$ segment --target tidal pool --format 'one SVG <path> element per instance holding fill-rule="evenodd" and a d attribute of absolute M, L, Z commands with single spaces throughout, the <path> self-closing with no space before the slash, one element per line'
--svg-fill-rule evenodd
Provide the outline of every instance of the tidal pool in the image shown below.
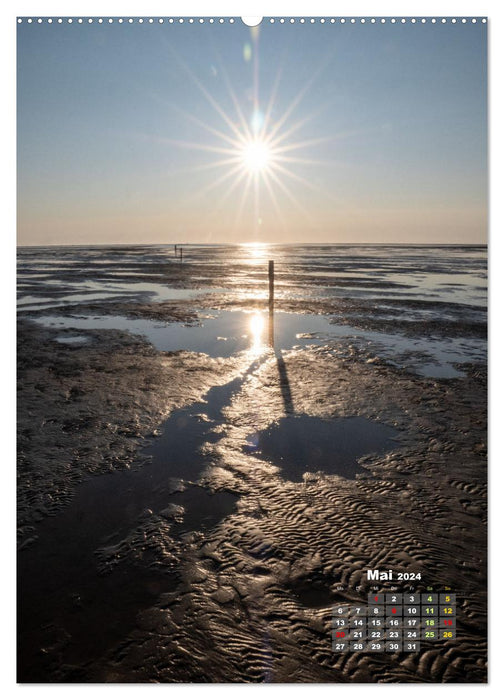
<path fill-rule="evenodd" d="M 330 474 L 334 474 L 353 480 L 357 474 L 366 472 L 358 463 L 359 458 L 368 454 L 382 454 L 393 447 L 398 433 L 393 428 L 372 420 L 360 417 L 351 417 L 327 419 L 303 414 L 285 416 L 265 429 L 249 436 L 245 450 L 282 468 L 282 476 L 291 481 L 302 481 L 304 473 L 321 471 Z"/>

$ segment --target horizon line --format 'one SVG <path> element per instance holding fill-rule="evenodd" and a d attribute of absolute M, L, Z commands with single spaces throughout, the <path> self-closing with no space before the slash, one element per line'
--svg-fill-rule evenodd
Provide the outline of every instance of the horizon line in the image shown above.
<path fill-rule="evenodd" d="M 442 243 L 433 242 L 429 243 L 378 242 L 304 242 L 300 241 L 288 243 L 282 242 L 248 241 L 239 243 L 225 242 L 216 243 L 188 242 L 178 241 L 180 242 L 166 242 L 132 243 L 128 242 L 120 243 L 64 243 L 16 244 L 16 248 L 36 248 L 59 247 L 63 248 L 102 247 L 162 247 L 166 246 L 191 247 L 234 246 L 238 247 L 259 245 L 264 246 L 358 246 L 389 247 L 488 247 L 488 242 Z"/>

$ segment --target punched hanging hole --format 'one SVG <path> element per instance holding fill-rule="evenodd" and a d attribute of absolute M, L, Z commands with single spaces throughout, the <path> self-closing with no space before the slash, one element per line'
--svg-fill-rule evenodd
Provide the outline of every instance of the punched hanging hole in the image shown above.
<path fill-rule="evenodd" d="M 246 25 L 250 27 L 254 27 L 259 25 L 262 21 L 263 17 L 241 17 L 242 22 Z"/>

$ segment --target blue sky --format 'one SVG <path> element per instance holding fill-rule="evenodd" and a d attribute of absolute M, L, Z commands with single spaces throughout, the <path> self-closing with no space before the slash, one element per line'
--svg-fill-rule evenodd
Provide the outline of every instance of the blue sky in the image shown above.
<path fill-rule="evenodd" d="M 478 243 L 486 241 L 487 162 L 486 157 L 486 25 L 480 24 L 285 24 L 262 22 L 257 39 L 238 19 L 234 24 L 46 24 L 18 25 L 18 240 L 20 244 L 154 242 L 241 242 L 250 240 L 335 242 Z M 248 172 L 236 131 L 251 138 L 255 83 L 259 116 L 265 115 L 275 83 L 277 87 L 265 140 L 276 122 L 283 152 L 260 172 Z M 242 126 L 237 105 L 248 125 Z M 219 160 L 237 161 L 217 166 Z"/>

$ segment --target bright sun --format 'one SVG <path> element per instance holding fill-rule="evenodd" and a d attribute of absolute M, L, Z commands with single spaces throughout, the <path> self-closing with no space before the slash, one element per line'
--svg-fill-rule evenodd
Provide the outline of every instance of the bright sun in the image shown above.
<path fill-rule="evenodd" d="M 247 142 L 243 147 L 241 154 L 244 167 L 245 165 L 246 170 L 252 173 L 258 173 L 267 169 L 272 161 L 272 152 L 270 147 L 266 141 L 259 139 L 255 139 Z"/>
<path fill-rule="evenodd" d="M 253 48 L 247 43 L 244 48 L 244 59 L 251 62 L 253 80 L 248 99 L 244 107 L 240 102 L 240 93 L 235 92 L 223 64 L 219 61 L 219 69 L 211 67 L 221 73 L 234 109 L 228 112 L 215 98 L 211 89 L 206 87 L 177 54 L 173 55 L 222 122 L 220 126 L 213 113 L 207 122 L 186 111 L 177 108 L 184 118 L 212 136 L 212 140 L 199 139 L 195 141 L 163 139 L 163 141 L 184 148 L 194 149 L 219 155 L 210 161 L 196 164 L 188 169 L 196 171 L 224 169 L 219 176 L 209 177 L 207 185 L 196 189 L 193 199 L 201 199 L 213 191 L 223 190 L 212 209 L 212 216 L 220 216 L 226 201 L 234 194 L 236 205 L 231 231 L 238 236 L 245 215 L 251 223 L 250 234 L 259 240 L 259 228 L 263 223 L 262 211 L 269 217 L 270 207 L 264 203 L 267 198 L 280 224 L 287 231 L 288 221 L 284 216 L 284 206 L 289 213 L 293 206 L 307 220 L 311 220 L 309 213 L 302 205 L 293 187 L 324 193 L 333 203 L 333 196 L 296 171 L 298 165 L 304 169 L 309 166 L 330 165 L 331 161 L 319 160 L 297 155 L 298 151 L 327 142 L 330 138 L 300 138 L 299 133 L 319 113 L 318 110 L 293 120 L 294 115 L 315 77 L 325 65 L 316 72 L 283 109 L 277 93 L 282 84 L 282 67 L 280 66 L 273 81 L 269 99 L 263 102 L 259 100 L 258 34 L 253 36 Z M 239 188 L 242 194 L 235 194 Z"/>

